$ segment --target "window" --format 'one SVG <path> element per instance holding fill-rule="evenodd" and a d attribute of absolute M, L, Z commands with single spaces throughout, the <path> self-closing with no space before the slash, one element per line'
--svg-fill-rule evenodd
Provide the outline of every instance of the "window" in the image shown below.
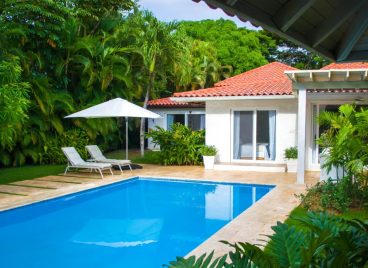
<path fill-rule="evenodd" d="M 201 130 L 205 129 L 205 114 L 202 114 L 188 113 L 186 114 L 167 114 L 167 129 L 170 129 L 173 124 L 178 123 L 182 124 L 187 126 L 193 130 Z"/>
<path fill-rule="evenodd" d="M 203 114 L 187 114 L 187 123 L 188 127 L 192 129 L 193 130 L 198 131 L 196 130 L 201 130 L 205 129 L 205 115 Z"/>
<path fill-rule="evenodd" d="M 233 132 L 233 159 L 242 160 L 275 160 L 276 153 L 275 150 L 276 146 L 275 142 L 276 128 L 276 111 L 234 111 Z"/>
<path fill-rule="evenodd" d="M 183 114 L 168 114 L 167 117 L 167 129 L 171 129 L 171 126 L 176 123 L 185 124 L 185 115 Z"/>

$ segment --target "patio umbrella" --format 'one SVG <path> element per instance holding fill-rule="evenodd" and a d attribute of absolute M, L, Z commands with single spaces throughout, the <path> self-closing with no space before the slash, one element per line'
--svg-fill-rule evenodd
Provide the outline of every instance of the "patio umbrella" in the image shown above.
<path fill-rule="evenodd" d="M 128 159 L 128 117 L 149 118 L 160 118 L 161 116 L 148 110 L 134 104 L 126 100 L 120 98 L 116 98 L 102 103 L 80 111 L 67 116 L 64 118 L 100 118 L 121 117 L 125 117 L 126 127 L 126 159 Z"/>

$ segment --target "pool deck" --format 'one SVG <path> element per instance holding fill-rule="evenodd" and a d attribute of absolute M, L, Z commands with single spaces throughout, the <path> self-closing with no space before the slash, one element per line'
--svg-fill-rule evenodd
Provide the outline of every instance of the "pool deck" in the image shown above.
<path fill-rule="evenodd" d="M 157 177 L 182 179 L 205 180 L 219 182 L 231 182 L 255 184 L 270 184 L 276 186 L 273 190 L 200 245 L 187 255 L 197 255 L 214 250 L 217 257 L 229 252 L 229 247 L 217 241 L 226 240 L 231 242 L 240 241 L 258 244 L 265 244 L 261 240 L 267 239 L 266 235 L 272 234 L 271 226 L 275 225 L 277 221 L 284 221 L 292 209 L 298 205 L 299 201 L 294 195 L 305 192 L 307 186 L 315 184 L 319 178 L 319 172 L 306 172 L 305 184 L 296 184 L 296 173 L 257 172 L 206 170 L 202 167 L 194 166 L 187 166 L 181 167 L 173 166 L 167 167 L 151 165 L 143 165 L 143 169 L 131 171 L 125 171 L 121 175 L 120 171 L 114 171 L 114 176 L 107 174 L 103 180 L 95 173 L 84 172 L 70 173 L 66 176 L 62 175 L 50 176 L 35 179 L 16 182 L 5 185 L 0 185 L 0 211 L 80 191 L 125 180 L 129 178 L 138 176 L 145 177 Z"/>

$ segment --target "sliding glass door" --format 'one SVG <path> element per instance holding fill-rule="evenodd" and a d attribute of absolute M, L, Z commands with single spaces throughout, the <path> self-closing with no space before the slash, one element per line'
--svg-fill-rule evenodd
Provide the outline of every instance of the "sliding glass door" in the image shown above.
<path fill-rule="evenodd" d="M 234 111 L 233 130 L 233 160 L 275 160 L 276 152 L 275 153 L 276 143 L 276 139 L 275 135 L 276 131 L 276 111 L 272 110 L 263 110 L 259 111 Z"/>

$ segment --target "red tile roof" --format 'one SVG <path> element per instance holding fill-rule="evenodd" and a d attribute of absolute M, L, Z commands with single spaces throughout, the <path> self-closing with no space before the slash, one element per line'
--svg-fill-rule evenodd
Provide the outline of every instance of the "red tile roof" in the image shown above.
<path fill-rule="evenodd" d="M 203 102 L 199 103 L 197 103 L 177 102 L 170 99 L 170 97 L 166 97 L 168 98 L 164 98 L 147 101 L 149 102 L 147 104 L 149 108 L 153 108 L 168 107 L 166 108 L 173 107 L 179 107 L 186 108 L 184 107 L 195 108 L 201 108 L 205 106 Z"/>
<path fill-rule="evenodd" d="M 208 97 L 231 96 L 261 96 L 284 95 L 292 95 L 292 82 L 283 72 L 287 70 L 299 70 L 289 66 L 278 62 L 274 62 L 240 74 L 216 83 L 214 87 L 192 91 L 182 92 L 174 94 L 174 97 Z"/>
<path fill-rule="evenodd" d="M 368 67 L 368 62 L 353 62 L 349 63 L 332 63 L 320 69 L 322 70 L 339 69 L 367 69 Z"/>

